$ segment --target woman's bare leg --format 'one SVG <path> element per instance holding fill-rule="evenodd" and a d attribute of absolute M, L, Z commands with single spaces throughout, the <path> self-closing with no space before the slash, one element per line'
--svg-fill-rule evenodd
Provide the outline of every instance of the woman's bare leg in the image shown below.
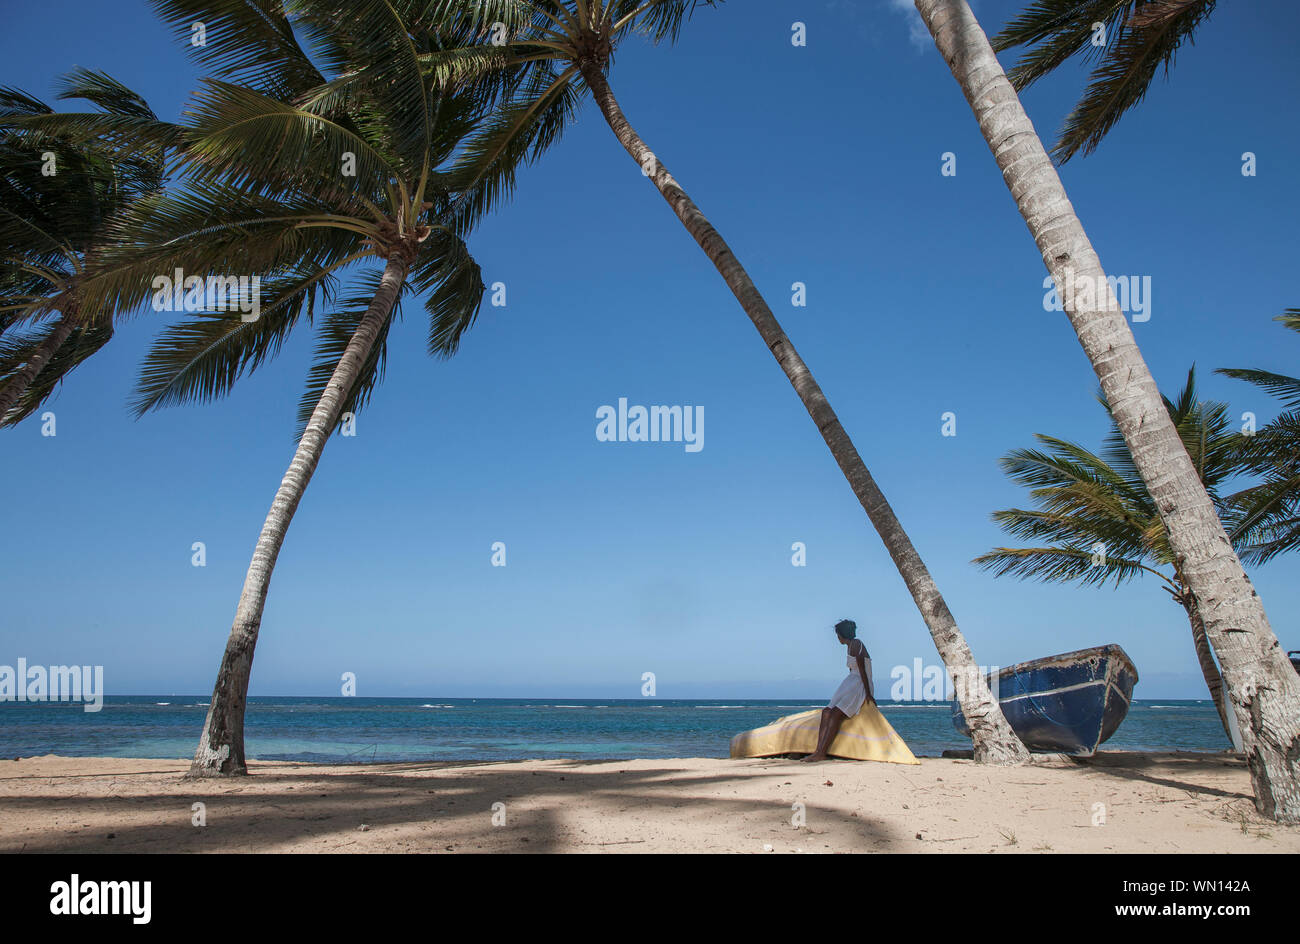
<path fill-rule="evenodd" d="M 818 741 L 815 752 L 801 759 L 805 762 L 814 762 L 826 760 L 829 748 L 847 716 L 838 707 L 827 707 L 822 712 Z"/>
<path fill-rule="evenodd" d="M 828 707 L 821 711 L 820 715 L 819 732 L 814 754 L 818 748 L 828 743 L 826 739 L 826 732 L 828 727 L 831 709 Z M 806 754 L 806 758 L 815 756 Z"/>

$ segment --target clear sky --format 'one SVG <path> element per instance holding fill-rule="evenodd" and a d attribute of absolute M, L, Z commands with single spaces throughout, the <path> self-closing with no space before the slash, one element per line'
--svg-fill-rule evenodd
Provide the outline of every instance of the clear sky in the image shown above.
<path fill-rule="evenodd" d="M 488 282 L 506 283 L 506 307 L 488 307 L 452 362 L 428 359 L 421 308 L 410 302 L 390 339 L 388 376 L 350 438 L 332 438 L 280 554 L 258 646 L 252 694 L 338 694 L 342 672 L 356 672 L 358 695 L 639 697 L 643 672 L 655 672 L 660 697 L 827 697 L 845 668 L 829 627 L 842 616 L 857 619 L 882 685 L 892 666 L 938 657 L 904 585 L 788 382 L 707 260 L 589 104 L 565 140 L 521 178 L 517 196 L 470 240 Z M 1184 614 L 1151 579 L 1116 590 L 996 580 L 968 562 L 1004 539 L 988 515 L 1025 499 L 995 462 L 1042 431 L 1096 446 L 1106 430 L 1093 375 L 1064 316 L 1042 309 L 1044 267 L 956 84 L 909 11 L 892 2 L 736 0 L 698 13 L 676 47 L 624 44 L 610 78 L 630 119 L 737 251 L 809 364 L 936 578 L 981 664 L 997 665 L 1109 642 L 1123 644 L 1143 675 L 1137 697 L 1205 697 Z M 139 362 L 166 314 L 146 313 L 123 325 L 109 347 L 78 370 L 53 402 L 58 435 L 43 437 L 39 418 L 0 433 L 6 513 L 0 556 L 0 664 L 103 664 L 109 694 L 209 692 L 256 536 L 293 449 L 294 414 L 312 352 L 309 331 L 226 399 L 131 419 L 125 407 Z M 1210 371 L 1243 365 L 1296 373 L 1300 340 L 1270 320 L 1300 300 L 1295 280 L 1298 5 L 1276 1 L 1220 5 L 1176 65 L 1092 156 L 1071 161 L 1062 179 L 1109 273 L 1152 277 L 1151 317 L 1134 331 L 1159 384 L 1171 392 L 1196 362 L 1205 394 L 1269 419 L 1277 409 L 1262 393 Z M 74 65 L 107 71 L 143 93 L 162 116 L 177 117 L 199 74 L 143 1 L 4 3 L 0 80 L 51 99 L 55 76 Z M 598 442 L 596 410 L 619 401 L 704 407 L 704 445 Z M 1300 648 L 1295 559 L 1251 571 L 1284 647 Z M 1069 70 L 1025 94 L 1026 107 L 1044 138 L 1055 133 L 1085 78 Z M 1024 0 L 981 0 L 975 10 L 991 35 Z M 1257 154 L 1258 176 L 1241 175 L 1242 152 Z M 807 47 L 791 46 L 794 20 L 807 24 Z M 807 284 L 807 307 L 791 306 L 792 283 Z M 944 411 L 957 414 L 957 436 L 940 435 Z M 793 542 L 805 542 L 807 566 L 791 566 Z M 940 175 L 942 153 L 956 154 L 957 175 Z M 206 567 L 191 566 L 192 544 L 206 544 Z M 506 544 L 506 567 L 491 566 L 496 541 Z"/>

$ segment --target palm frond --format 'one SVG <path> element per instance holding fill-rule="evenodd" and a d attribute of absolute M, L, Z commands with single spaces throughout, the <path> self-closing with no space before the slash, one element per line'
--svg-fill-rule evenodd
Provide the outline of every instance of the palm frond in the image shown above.
<path fill-rule="evenodd" d="M 1127 111 L 1142 101 L 1161 68 L 1167 75 L 1181 46 L 1193 41 L 1194 32 L 1213 11 L 1217 0 L 1035 0 L 993 39 L 994 50 L 1002 51 L 1017 46 L 1031 47 L 1008 75 L 1017 89 L 1022 89 L 1077 56 L 1096 62 L 1088 87 L 1066 119 L 1052 156 L 1063 163 L 1078 153 L 1090 154 Z M 1101 46 L 1093 46 L 1093 23 L 1105 24 L 1107 41 Z"/>
<path fill-rule="evenodd" d="M 512 195 L 519 168 L 537 160 L 558 141 L 581 107 L 580 91 L 573 81 L 577 71 L 571 68 L 559 73 L 540 67 L 534 71 L 527 86 L 518 97 L 504 104 L 486 118 L 476 132 L 463 141 L 456 159 L 442 177 L 443 186 L 459 195 L 441 218 L 463 235 L 474 223 Z"/>
<path fill-rule="evenodd" d="M 255 192 L 311 194 L 319 200 L 343 203 L 358 192 L 373 201 L 382 199 L 383 185 L 399 172 L 365 137 L 349 127 L 249 89 L 221 81 L 207 80 L 195 99 L 184 164 L 191 181 L 216 182 Z"/>
<path fill-rule="evenodd" d="M 1287 409 L 1300 408 L 1300 379 L 1268 371 L 1242 368 L 1218 369 L 1216 373 L 1237 379 L 1244 380 L 1263 389 L 1283 402 Z"/>
<path fill-rule="evenodd" d="M 157 116 L 143 96 L 128 87 L 107 73 L 95 71 L 76 66 L 61 78 L 57 97 L 62 100 L 81 99 L 91 102 L 107 114 L 135 117 L 157 121 Z"/>
<path fill-rule="evenodd" d="M 266 278 L 305 266 L 330 267 L 365 251 L 362 243 L 368 235 L 365 220 L 336 213 L 338 207 L 309 196 L 270 197 L 231 186 L 191 181 L 189 186 L 139 199 L 113 221 L 108 231 L 112 241 L 80 284 L 80 294 L 89 308 L 127 313 L 155 296 L 157 280 L 179 269 L 187 276 L 215 274 Z"/>
<path fill-rule="evenodd" d="M 298 41 L 289 14 L 294 5 L 283 0 L 152 0 L 153 7 L 162 20 L 172 27 L 182 45 L 203 65 L 229 80 L 287 101 L 324 81 L 324 77 Z M 194 45 L 195 23 L 203 23 L 205 33 L 203 45 Z"/>
<path fill-rule="evenodd" d="M 429 317 L 428 351 L 433 357 L 448 358 L 454 355 L 464 334 L 474 323 L 480 310 L 485 287 L 480 268 L 463 241 L 451 233 L 439 231 L 431 238 L 436 241 L 429 256 L 423 259 L 412 275 L 411 282 L 419 292 L 428 292 L 425 307 Z"/>
<path fill-rule="evenodd" d="M 78 325 L 63 344 L 59 346 L 45 366 L 27 386 L 15 405 L 0 421 L 1 426 L 14 426 L 39 410 L 78 366 L 105 346 L 113 335 L 112 321 L 101 319 L 92 323 Z M 52 323 L 43 330 L 20 338 L 0 337 L 0 388 L 7 382 L 10 365 L 16 360 L 26 361 L 34 350 L 57 328 Z M 20 350 L 14 350 L 20 344 L 24 347 Z"/>
<path fill-rule="evenodd" d="M 993 518 L 1005 532 L 1022 539 L 1049 545 L 1023 549 L 998 548 L 975 561 L 1000 575 L 1101 584 L 1113 578 L 1116 584 L 1148 571 L 1170 581 L 1158 568 L 1177 567 L 1162 520 L 1133 462 L 1113 415 L 1101 454 L 1057 437 L 1039 434 L 1035 437 L 1043 448 L 1014 450 L 999 460 L 1004 472 L 1029 489 L 1035 508 L 995 511 Z M 1176 397 L 1162 400 L 1226 523 L 1232 500 L 1219 498 L 1216 487 L 1237 472 L 1241 464 L 1239 438 L 1229 423 L 1226 405 L 1197 397 L 1194 366 Z M 1105 556 L 1094 562 L 1093 549 L 1100 547 Z M 1099 397 L 1100 405 L 1110 413 L 1105 397 Z"/>
<path fill-rule="evenodd" d="M 1262 563 L 1281 553 L 1300 549 L 1300 409 L 1282 414 L 1251 436 L 1243 436 L 1238 456 L 1242 472 L 1263 478 L 1261 482 L 1227 497 L 1225 524 L 1243 560 Z"/>
<path fill-rule="evenodd" d="M 1086 585 L 1104 586 L 1108 581 L 1117 586 L 1144 573 L 1154 573 L 1167 580 L 1164 576 L 1136 559 L 1118 557 L 1108 553 L 1103 556 L 1090 550 L 1064 547 L 1036 547 L 1032 548 L 997 548 L 971 561 L 996 576 L 1014 576 L 1019 578 L 1059 582 L 1073 581 Z"/>
<path fill-rule="evenodd" d="M 335 277 L 310 264 L 263 283 L 260 317 L 248 322 L 240 311 L 199 312 L 161 332 L 143 361 L 130 409 L 137 417 L 163 406 L 188 402 L 206 402 L 228 394 L 238 379 L 276 357 L 295 324 L 305 314 L 309 319 L 319 301 L 329 302 L 336 287 Z"/>

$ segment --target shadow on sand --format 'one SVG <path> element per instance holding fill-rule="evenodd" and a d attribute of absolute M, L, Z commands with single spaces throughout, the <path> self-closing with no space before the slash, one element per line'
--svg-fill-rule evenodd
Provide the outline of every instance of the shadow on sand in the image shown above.
<path fill-rule="evenodd" d="M 622 769 L 616 763 L 563 761 L 532 771 L 507 764 L 388 764 L 331 768 L 254 762 L 248 779 L 179 781 L 174 770 L 97 776 L 110 782 L 105 795 L 0 796 L 0 819 L 23 820 L 26 813 L 53 819 L 55 826 L 31 834 L 10 832 L 0 851 L 34 853 L 103 852 L 407 851 L 412 852 L 470 852 L 635 851 L 646 839 L 597 828 L 604 812 L 673 821 L 674 828 L 708 832 L 708 817 L 740 818 L 754 837 L 754 852 L 762 851 L 765 836 L 778 826 L 790 838 L 791 798 L 753 798 L 756 784 L 763 793 L 790 776 L 780 767 L 758 773 L 748 768 L 733 775 L 708 775 L 676 768 Z M 820 822 L 852 837 L 855 848 L 886 850 L 899 839 L 882 820 L 825 808 L 816 812 Z M 191 823 L 192 804 L 204 803 L 207 825 L 199 829 Z M 505 825 L 493 825 L 494 804 L 504 804 Z M 737 794 L 733 799 L 717 796 L 720 785 Z M 494 768 L 464 775 L 465 770 L 480 766 Z M 54 783 L 82 775 L 49 778 Z"/>

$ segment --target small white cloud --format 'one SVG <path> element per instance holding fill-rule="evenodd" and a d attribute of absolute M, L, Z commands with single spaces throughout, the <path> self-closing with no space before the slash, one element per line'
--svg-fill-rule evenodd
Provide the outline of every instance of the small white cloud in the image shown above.
<path fill-rule="evenodd" d="M 888 0 L 888 4 L 892 10 L 902 14 L 908 19 L 909 41 L 920 50 L 931 46 L 932 39 L 928 30 L 916 9 L 913 0 Z"/>

